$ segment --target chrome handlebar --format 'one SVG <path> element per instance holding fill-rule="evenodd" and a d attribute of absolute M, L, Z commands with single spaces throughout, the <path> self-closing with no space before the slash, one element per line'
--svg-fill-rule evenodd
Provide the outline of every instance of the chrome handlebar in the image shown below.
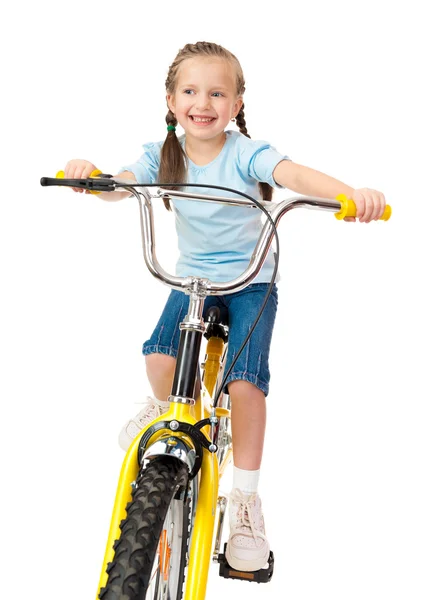
<path fill-rule="evenodd" d="M 155 251 L 154 223 L 152 202 L 152 198 L 175 197 L 200 201 L 224 203 L 234 206 L 243 206 L 258 210 L 257 206 L 245 198 L 233 198 L 201 194 L 197 194 L 159 188 L 156 194 L 151 194 L 147 188 L 143 187 L 141 191 L 130 185 L 127 180 L 120 180 L 115 177 L 116 190 L 129 192 L 138 198 L 140 210 L 141 227 L 144 259 L 148 268 L 152 275 L 170 287 L 186 293 L 195 292 L 205 295 L 219 295 L 238 292 L 251 283 L 260 271 L 272 242 L 274 234 L 271 224 L 266 220 L 247 269 L 236 278 L 227 282 L 215 282 L 195 276 L 179 277 L 172 275 L 165 271 L 158 262 Z M 284 214 L 293 209 L 301 207 L 326 210 L 337 213 L 341 208 L 341 203 L 337 200 L 303 196 L 296 196 L 277 203 L 265 201 L 263 205 L 269 212 L 276 227 Z M 119 187 L 119 183 L 125 183 L 125 187 Z"/>

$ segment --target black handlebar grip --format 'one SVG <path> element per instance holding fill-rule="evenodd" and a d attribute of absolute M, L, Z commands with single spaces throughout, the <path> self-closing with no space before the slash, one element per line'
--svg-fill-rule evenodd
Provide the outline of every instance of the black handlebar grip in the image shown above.
<path fill-rule="evenodd" d="M 54 178 L 42 177 L 39 183 L 43 186 L 63 186 L 80 188 L 92 191 L 104 192 L 105 191 L 113 191 L 116 186 L 115 182 L 108 179 L 97 178 L 74 179 Z"/>
<path fill-rule="evenodd" d="M 60 185 L 57 179 L 55 178 L 42 177 L 40 181 L 40 184 L 43 186 Z"/>

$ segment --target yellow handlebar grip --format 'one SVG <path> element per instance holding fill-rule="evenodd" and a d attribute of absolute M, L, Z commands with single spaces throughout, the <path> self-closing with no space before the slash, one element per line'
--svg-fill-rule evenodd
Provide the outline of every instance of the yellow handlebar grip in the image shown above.
<path fill-rule="evenodd" d="M 392 209 L 390 205 L 386 205 L 384 212 L 380 220 L 382 220 L 386 221 L 390 219 L 392 213 Z"/>
<path fill-rule="evenodd" d="M 97 176 L 102 174 L 102 171 L 98 169 L 95 169 L 89 176 L 90 178 L 97 177 Z"/>
<path fill-rule="evenodd" d="M 102 171 L 98 169 L 94 169 L 89 176 L 91 178 L 93 178 L 97 176 L 102 174 Z M 58 171 L 56 175 L 56 178 L 63 178 L 66 176 L 65 175 L 64 171 Z M 93 194 L 99 194 L 102 192 L 96 191 L 94 191 L 90 190 L 90 193 Z"/>
<path fill-rule="evenodd" d="M 342 220 L 346 217 L 356 217 L 356 206 L 353 200 L 347 198 L 347 196 L 343 194 L 339 194 L 336 198 L 341 204 L 341 208 L 339 212 L 335 213 L 335 217 L 339 220 Z M 390 205 L 386 205 L 384 212 L 382 216 L 379 220 L 387 221 L 391 216 L 392 210 Z"/>

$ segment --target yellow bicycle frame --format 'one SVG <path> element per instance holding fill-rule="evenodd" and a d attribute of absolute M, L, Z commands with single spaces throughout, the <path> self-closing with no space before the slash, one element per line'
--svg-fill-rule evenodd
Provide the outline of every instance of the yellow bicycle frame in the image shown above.
<path fill-rule="evenodd" d="M 204 600 L 205 596 L 212 548 L 218 492 L 218 483 L 225 467 L 229 461 L 230 454 L 227 455 L 219 470 L 216 454 L 205 450 L 201 466 L 199 490 L 195 518 L 192 530 L 189 565 L 187 570 L 184 600 Z M 155 419 L 137 435 L 128 450 L 121 469 L 100 580 L 96 598 L 98 598 L 101 588 L 106 586 L 108 575 L 106 571 L 108 563 L 113 561 L 114 553 L 113 544 L 120 536 L 120 522 L 127 517 L 125 507 L 131 499 L 131 484 L 136 481 L 139 472 L 138 449 L 140 439 L 150 426 L 157 422 L 175 420 L 193 425 L 202 419 L 211 415 L 202 395 L 193 406 L 187 404 L 171 403 L 168 411 Z M 220 362 L 224 347 L 223 340 L 212 336 L 208 341 L 206 349 L 206 359 L 204 367 L 204 386 L 211 397 L 216 384 L 220 368 Z M 169 434 L 189 442 L 186 433 L 164 429 L 155 433 L 149 440 L 149 446 Z M 216 408 L 216 417 L 230 417 L 230 411 L 222 408 Z M 209 441 L 209 427 L 205 427 L 203 431 Z"/>

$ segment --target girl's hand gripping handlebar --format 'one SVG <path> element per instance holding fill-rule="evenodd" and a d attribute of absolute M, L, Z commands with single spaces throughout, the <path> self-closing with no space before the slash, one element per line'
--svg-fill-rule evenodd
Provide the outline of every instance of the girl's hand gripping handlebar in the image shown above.
<path fill-rule="evenodd" d="M 340 193 L 336 198 L 341 204 L 341 208 L 339 212 L 335 213 L 335 217 L 339 220 L 342 220 L 349 217 L 357 217 L 357 208 L 355 203 L 352 199 L 348 199 L 346 195 Z M 379 220 L 388 221 L 392 213 L 391 206 L 387 204 L 382 215 Z"/>

